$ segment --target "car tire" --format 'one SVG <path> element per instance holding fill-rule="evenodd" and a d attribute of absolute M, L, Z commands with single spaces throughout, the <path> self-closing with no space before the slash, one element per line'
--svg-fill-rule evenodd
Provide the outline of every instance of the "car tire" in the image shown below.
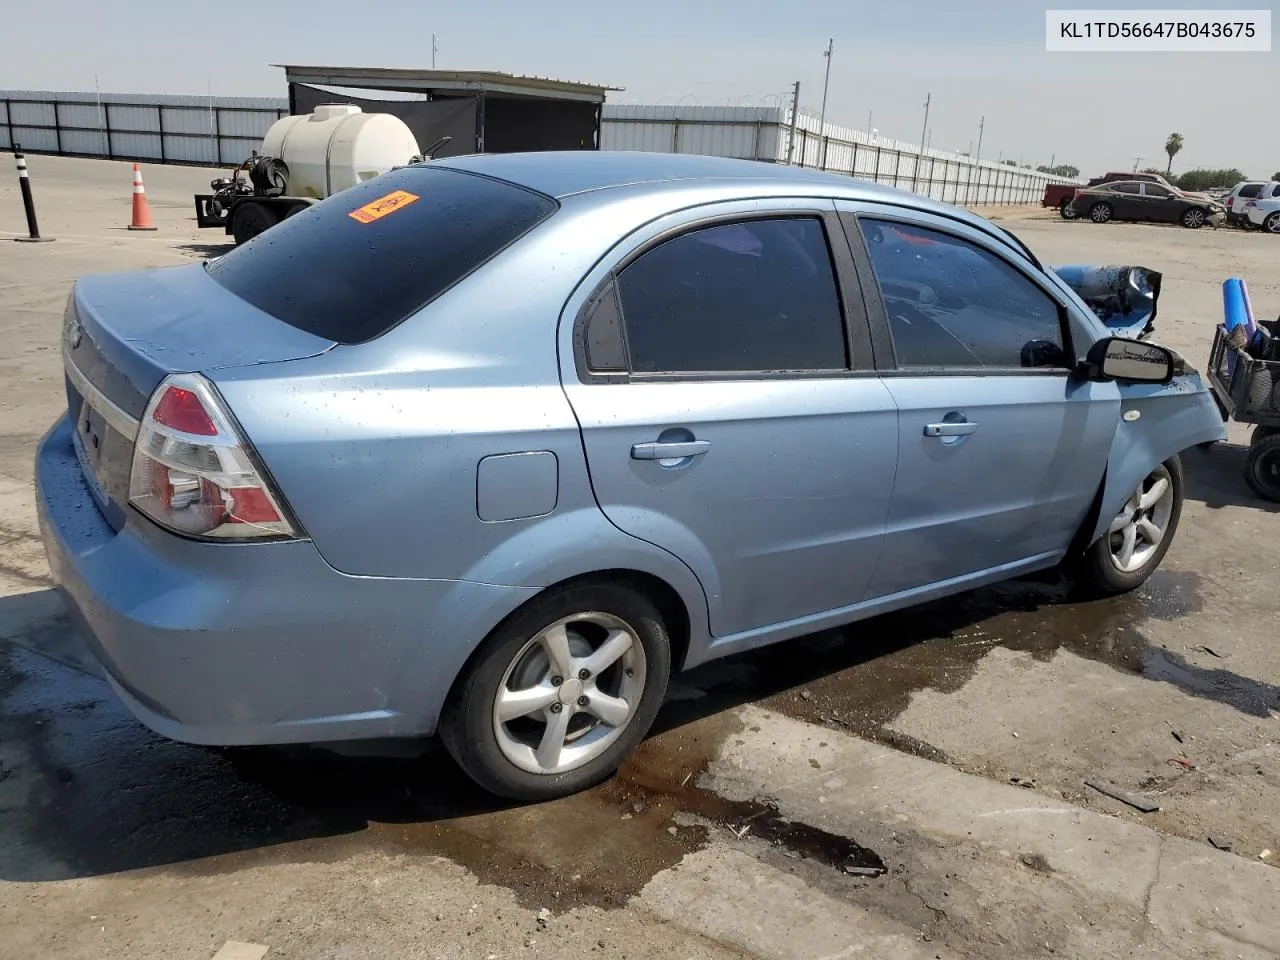
<path fill-rule="evenodd" d="M 1270 214 L 1263 222 L 1261 229 L 1273 234 L 1280 234 L 1280 210 Z"/>
<path fill-rule="evenodd" d="M 1259 436 L 1256 430 L 1247 454 L 1244 473 L 1246 481 L 1251 490 L 1261 498 L 1275 502 L 1280 502 L 1280 434 L 1275 433 Z"/>
<path fill-rule="evenodd" d="M 275 211 L 264 204 L 253 201 L 246 201 L 238 204 L 230 211 L 232 235 L 237 246 L 248 242 L 277 223 L 279 218 Z"/>
<path fill-rule="evenodd" d="M 671 641 L 658 604 L 644 592 L 618 580 L 577 583 L 542 595 L 511 615 L 488 636 L 455 684 L 442 713 L 439 732 L 446 749 L 473 780 L 493 794 L 520 802 L 542 801 L 575 793 L 609 778 L 646 735 L 664 699 L 671 666 Z M 556 671 L 578 671 L 606 646 L 621 649 L 622 635 L 631 642 L 596 676 L 566 676 Z M 591 700 L 613 713 L 618 719 L 611 724 L 592 711 Z M 560 666 L 550 652 L 557 648 Z"/>
<path fill-rule="evenodd" d="M 1176 533 L 1183 503 L 1183 474 L 1180 458 L 1176 455 L 1158 466 L 1143 481 L 1099 539 L 1089 546 L 1077 564 L 1076 575 L 1077 592 L 1091 598 L 1114 596 L 1134 590 L 1146 581 L 1163 560 Z M 1159 483 L 1167 484 L 1166 492 L 1153 498 L 1148 505 L 1142 506 L 1143 500 L 1155 493 Z M 1157 538 L 1150 533 L 1152 527 L 1161 531 Z"/>
<path fill-rule="evenodd" d="M 1074 210 L 1071 199 L 1068 198 L 1061 201 L 1059 205 L 1059 212 L 1062 219 L 1069 221 L 1079 219 L 1079 213 Z"/>
<path fill-rule="evenodd" d="M 1108 203 L 1104 202 L 1100 202 L 1093 205 L 1089 211 L 1089 216 L 1092 222 L 1099 224 L 1104 224 L 1111 221 L 1113 214 L 1113 207 Z"/>
<path fill-rule="evenodd" d="M 1197 207 L 1192 207 L 1184 212 L 1181 218 L 1181 222 L 1184 227 L 1190 229 L 1198 229 L 1203 226 L 1208 222 L 1208 217 L 1207 213 L 1204 209 Z"/>

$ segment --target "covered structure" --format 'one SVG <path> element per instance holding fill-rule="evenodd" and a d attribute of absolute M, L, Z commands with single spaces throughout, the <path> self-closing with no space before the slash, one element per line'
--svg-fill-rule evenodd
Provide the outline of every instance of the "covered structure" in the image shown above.
<path fill-rule="evenodd" d="M 485 71 L 458 71 L 289 65 L 276 65 L 285 69 L 290 114 L 310 114 L 320 103 L 349 102 L 365 111 L 395 114 L 407 124 L 424 150 L 444 136 L 453 139 L 435 154 L 442 157 L 479 153 L 551 150 L 600 149 L 601 110 L 607 92 L 620 88 Z M 351 94 L 352 90 L 415 95 L 419 98 L 380 99 Z"/>

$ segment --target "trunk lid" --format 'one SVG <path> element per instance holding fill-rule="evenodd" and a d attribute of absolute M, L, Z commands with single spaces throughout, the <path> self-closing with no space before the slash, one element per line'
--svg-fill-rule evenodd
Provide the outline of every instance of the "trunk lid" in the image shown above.
<path fill-rule="evenodd" d="M 85 479 L 108 520 L 118 529 L 123 525 L 137 426 L 155 389 L 167 375 L 308 358 L 329 350 L 335 343 L 287 325 L 235 296 L 208 277 L 202 264 L 94 277 L 78 280 L 68 299 L 61 335 L 69 418 L 75 429 L 75 442 Z"/>

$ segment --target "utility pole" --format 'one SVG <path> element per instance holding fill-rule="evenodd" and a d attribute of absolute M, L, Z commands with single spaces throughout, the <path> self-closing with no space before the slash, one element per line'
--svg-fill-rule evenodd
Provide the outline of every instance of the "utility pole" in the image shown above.
<path fill-rule="evenodd" d="M 436 57 L 438 50 L 437 36 L 433 33 L 431 38 L 432 42 L 432 58 L 431 62 L 432 70 L 436 70 Z"/>
<path fill-rule="evenodd" d="M 795 148 L 799 110 L 800 81 L 794 82 L 793 94 L 792 113 L 788 143 L 787 160 L 788 166 L 793 163 Z M 801 157 L 801 164 L 803 167 L 803 157 Z"/>
<path fill-rule="evenodd" d="M 979 164 L 981 153 L 981 148 L 985 122 L 985 117 L 980 117 L 979 128 L 976 151 L 972 160 L 972 164 L 970 182 L 976 176 L 978 182 L 979 194 L 981 194 L 981 176 Z M 970 202 L 970 191 L 966 189 L 966 203 Z"/>
<path fill-rule="evenodd" d="M 824 53 L 826 60 L 826 66 L 822 99 L 820 112 L 819 135 L 821 139 L 822 153 L 820 164 L 820 169 L 826 169 L 826 150 L 825 117 L 834 42 L 833 38 L 829 38 L 828 46 Z"/>
<path fill-rule="evenodd" d="M 922 132 L 920 140 L 920 147 L 913 177 L 913 192 L 918 185 L 920 169 L 922 162 L 925 142 L 928 129 L 928 118 L 931 100 L 931 92 L 926 95 L 926 100 L 924 104 L 924 123 L 922 127 Z"/>

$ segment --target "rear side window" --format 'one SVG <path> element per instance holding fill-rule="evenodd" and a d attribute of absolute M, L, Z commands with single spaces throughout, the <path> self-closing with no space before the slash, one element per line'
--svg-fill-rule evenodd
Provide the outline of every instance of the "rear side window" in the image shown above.
<path fill-rule="evenodd" d="M 1109 188 L 1112 192 L 1128 194 L 1139 194 L 1141 187 L 1140 182 L 1115 182 Z"/>
<path fill-rule="evenodd" d="M 556 201 L 509 183 L 444 168 L 412 167 L 390 172 L 346 190 L 290 218 L 208 265 L 209 275 L 227 290 L 291 326 L 343 344 L 360 343 L 382 335 L 507 247 L 555 211 Z"/>
<path fill-rule="evenodd" d="M 825 371 L 848 369 L 848 361 L 841 303 L 823 222 L 813 217 L 732 222 L 696 230 L 662 243 L 623 269 L 617 283 L 632 373 L 679 373 Z"/>

